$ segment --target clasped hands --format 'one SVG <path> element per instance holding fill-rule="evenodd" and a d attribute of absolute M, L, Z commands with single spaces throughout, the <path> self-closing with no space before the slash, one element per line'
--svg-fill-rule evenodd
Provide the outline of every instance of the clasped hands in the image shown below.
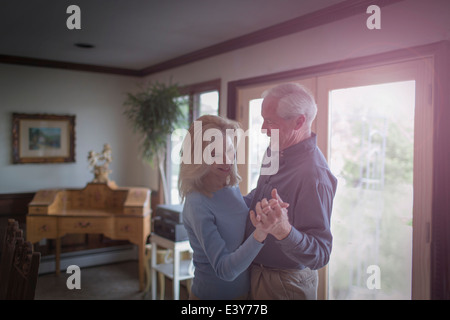
<path fill-rule="evenodd" d="M 264 241 L 268 234 L 272 234 L 277 240 L 282 240 L 288 236 L 292 227 L 288 219 L 287 209 L 289 205 L 288 203 L 284 202 L 278 194 L 276 188 L 271 191 L 272 199 L 268 200 L 265 198 L 255 204 L 255 211 L 250 210 L 250 219 L 255 228 L 254 236 L 256 240 L 260 242 Z"/>

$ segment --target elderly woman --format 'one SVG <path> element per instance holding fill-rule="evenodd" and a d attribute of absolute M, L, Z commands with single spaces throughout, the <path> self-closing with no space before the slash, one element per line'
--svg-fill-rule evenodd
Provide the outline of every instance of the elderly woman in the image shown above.
<path fill-rule="evenodd" d="M 244 239 L 246 221 L 249 210 L 245 203 L 238 187 L 239 178 L 235 161 L 235 148 L 232 139 L 228 133 L 232 132 L 239 128 L 238 123 L 218 116 L 207 115 L 199 118 L 191 126 L 184 140 L 182 154 L 179 179 L 179 189 L 181 197 L 185 202 L 183 212 L 183 218 L 193 252 L 193 259 L 195 270 L 190 299 L 246 299 L 249 289 L 249 275 L 248 268 L 262 247 L 267 234 L 259 228 L 253 214 L 250 220 L 255 221 L 256 229 L 248 238 Z M 215 141 L 209 136 L 213 133 Z M 200 144 L 201 148 L 195 145 Z"/>

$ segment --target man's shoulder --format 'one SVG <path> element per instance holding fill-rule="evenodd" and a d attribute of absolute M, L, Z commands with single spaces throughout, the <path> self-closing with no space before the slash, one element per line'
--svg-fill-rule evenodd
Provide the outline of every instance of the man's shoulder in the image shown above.
<path fill-rule="evenodd" d="M 321 153 L 315 153 L 303 161 L 301 165 L 293 166 L 292 174 L 301 181 L 308 183 L 323 183 L 327 184 L 331 182 L 332 184 L 336 179 L 332 173 L 325 159 Z"/>

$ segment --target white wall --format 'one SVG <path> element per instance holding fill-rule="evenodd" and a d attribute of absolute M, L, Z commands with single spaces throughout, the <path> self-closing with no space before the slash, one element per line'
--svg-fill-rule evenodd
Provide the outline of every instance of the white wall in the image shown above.
<path fill-rule="evenodd" d="M 120 186 L 146 186 L 157 189 L 156 179 L 157 175 L 139 160 L 137 142 L 123 113 L 124 107 L 125 93 L 134 89 L 137 79 L 128 77 L 73 71 L 0 64 L 0 193 L 30 192 L 46 188 L 75 187 L 82 188 L 94 178 L 88 167 L 87 156 L 90 150 L 101 151 L 105 142 L 109 143 L 112 149 L 113 157 L 111 178 Z M 12 112 L 33 113 L 68 114 L 76 115 L 75 163 L 47 164 L 12 164 Z"/>
<path fill-rule="evenodd" d="M 450 39 L 450 0 L 408 0 L 381 8 L 381 30 L 368 30 L 365 23 L 369 15 L 364 12 L 356 16 L 270 41 L 237 50 L 149 76 L 144 79 L 70 71 L 0 64 L 0 193 L 33 191 L 44 188 L 63 187 L 82 187 L 93 178 L 87 167 L 86 157 L 89 150 L 101 150 L 104 142 L 109 142 L 113 150 L 112 178 L 118 185 L 146 185 L 157 189 L 157 174 L 142 165 L 138 158 L 137 144 L 123 115 L 124 92 L 132 90 L 137 82 L 146 80 L 173 81 L 184 85 L 222 78 L 221 105 L 226 107 L 227 82 L 263 75 L 405 48 Z M 11 165 L 11 112 L 68 113 L 77 114 L 76 164 L 43 164 Z M 221 114 L 227 114 L 224 107 Z"/>

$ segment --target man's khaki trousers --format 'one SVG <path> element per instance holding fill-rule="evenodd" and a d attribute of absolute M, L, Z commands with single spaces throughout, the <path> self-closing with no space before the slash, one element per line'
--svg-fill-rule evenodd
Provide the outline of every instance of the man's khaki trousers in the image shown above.
<path fill-rule="evenodd" d="M 254 300 L 317 300 L 318 273 L 317 270 L 313 270 L 306 268 L 302 270 L 288 269 L 288 270 L 268 268 L 261 265 L 254 264 L 250 267 L 251 273 L 251 287 L 250 298 Z"/>

